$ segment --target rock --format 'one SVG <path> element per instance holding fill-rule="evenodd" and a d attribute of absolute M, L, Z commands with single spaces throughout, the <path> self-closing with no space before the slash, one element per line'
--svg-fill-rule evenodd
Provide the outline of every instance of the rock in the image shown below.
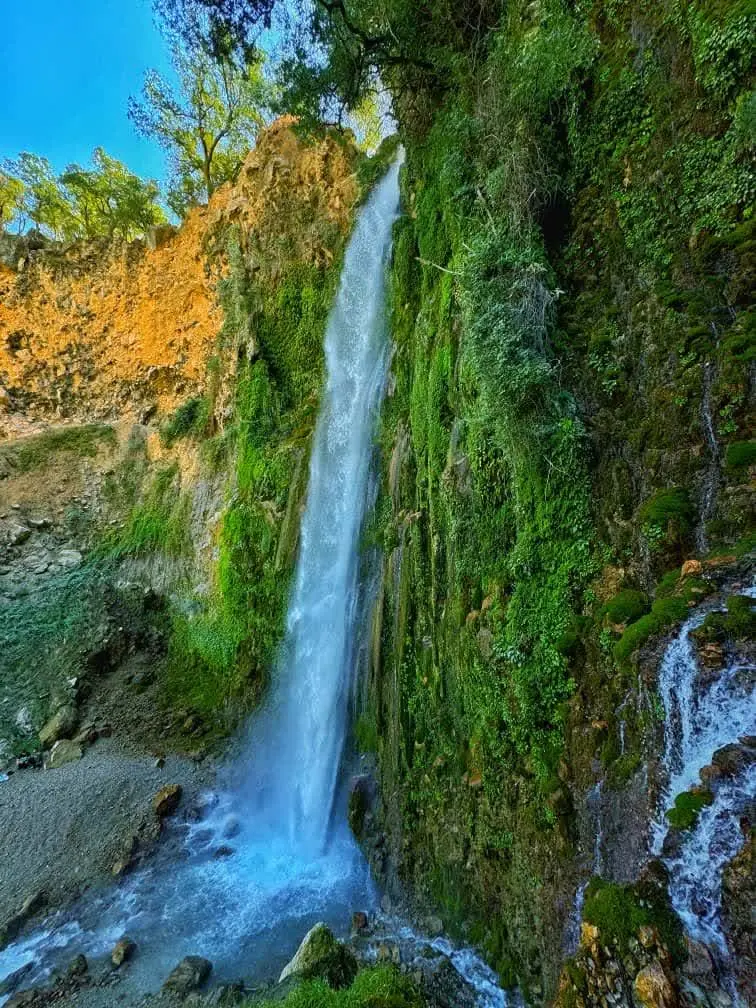
<path fill-rule="evenodd" d="M 8 996 L 16 991 L 24 979 L 32 970 L 34 963 L 29 962 L 12 973 L 0 982 L 0 997 Z"/>
<path fill-rule="evenodd" d="M 164 818 L 173 815 L 176 811 L 179 805 L 182 794 L 182 789 L 180 785 L 174 784 L 165 786 L 159 790 L 153 799 L 153 808 L 158 818 Z"/>
<path fill-rule="evenodd" d="M 701 575 L 703 571 L 703 566 L 700 560 L 694 559 L 690 559 L 683 563 L 681 571 L 681 578 L 693 577 L 697 577 Z"/>
<path fill-rule="evenodd" d="M 37 769 L 41 767 L 43 762 L 41 753 L 32 753 L 16 758 L 16 769 L 19 770 Z"/>
<path fill-rule="evenodd" d="M 659 962 L 654 961 L 639 972 L 635 978 L 633 987 L 636 998 L 642 1008 L 678 1008 L 679 1002 L 675 988 Z"/>
<path fill-rule="evenodd" d="M 27 523 L 31 528 L 39 530 L 47 529 L 51 527 L 52 523 L 49 518 L 43 518 L 45 517 L 37 519 L 28 519 Z"/>
<path fill-rule="evenodd" d="M 8 528 L 7 534 L 8 542 L 13 546 L 20 545 L 27 541 L 31 535 L 31 530 L 27 525 L 16 522 L 12 522 Z"/>
<path fill-rule="evenodd" d="M 443 921 L 437 916 L 429 916 L 424 923 L 424 929 L 427 935 L 432 938 L 440 936 L 443 933 L 444 927 Z"/>
<path fill-rule="evenodd" d="M 477 1001 L 475 991 L 463 978 L 447 957 L 441 957 L 434 961 L 423 963 L 419 972 L 419 985 L 428 1002 L 436 1008 L 475 1008 Z"/>
<path fill-rule="evenodd" d="M 368 917 L 366 913 L 362 911 L 355 911 L 352 916 L 352 932 L 358 932 L 365 931 L 368 927 Z"/>
<path fill-rule="evenodd" d="M 190 955 L 181 960 L 168 977 L 163 985 L 163 989 L 184 995 L 198 989 L 208 978 L 212 970 L 212 962 L 200 956 Z"/>
<path fill-rule="evenodd" d="M 82 746 L 73 740 L 61 739 L 53 745 L 45 763 L 45 768 L 49 770 L 59 768 L 68 763 L 73 762 L 82 758 L 83 752 Z"/>
<path fill-rule="evenodd" d="M 682 969 L 685 975 L 699 984 L 703 982 L 716 983 L 714 962 L 708 948 L 702 943 L 696 941 L 686 935 L 685 940 L 687 952 L 687 957 Z"/>
<path fill-rule="evenodd" d="M 88 971 L 88 962 L 86 958 L 83 954 L 79 954 L 70 961 L 66 969 L 66 976 L 71 978 L 84 976 Z"/>
<path fill-rule="evenodd" d="M 73 741 L 83 747 L 91 746 L 99 737 L 99 733 L 96 727 L 91 724 L 87 724 L 74 736 Z"/>
<path fill-rule="evenodd" d="M 719 770 L 721 775 L 727 777 L 734 777 L 747 767 L 754 759 L 754 753 L 745 746 L 736 743 L 732 743 L 716 751 L 712 758 L 712 764 Z"/>
<path fill-rule="evenodd" d="M 300 977 L 304 979 L 324 979 L 331 987 L 338 989 L 350 986 L 356 976 L 358 968 L 357 961 L 353 953 L 337 940 L 329 928 L 323 923 L 318 923 L 307 933 L 295 955 L 283 970 L 279 978 L 279 984 L 291 977 Z"/>
<path fill-rule="evenodd" d="M 63 549 L 57 556 L 57 563 L 61 566 L 68 568 L 76 567 L 81 563 L 83 558 L 81 553 L 79 551 L 71 549 Z"/>
<path fill-rule="evenodd" d="M 233 848 L 228 845 L 221 845 L 213 851 L 213 859 L 220 860 L 233 856 L 235 852 Z"/>
<path fill-rule="evenodd" d="M 6 413 L 11 411 L 12 407 L 12 400 L 10 394 L 4 387 L 0 386 L 0 413 Z"/>
<path fill-rule="evenodd" d="M 50 718 L 39 732 L 39 740 L 44 748 L 48 748 L 61 739 L 68 738 L 76 728 L 78 718 L 76 710 L 72 705 L 68 704 L 63 706 Z"/>
<path fill-rule="evenodd" d="M 44 907 L 47 899 L 45 892 L 39 891 L 26 898 L 19 911 L 7 920 L 0 928 L 0 949 L 4 948 L 10 941 L 14 940 L 31 917 Z"/>
<path fill-rule="evenodd" d="M 137 948 L 136 943 L 127 936 L 124 936 L 117 941 L 111 953 L 111 961 L 114 967 L 118 968 L 131 959 Z"/>

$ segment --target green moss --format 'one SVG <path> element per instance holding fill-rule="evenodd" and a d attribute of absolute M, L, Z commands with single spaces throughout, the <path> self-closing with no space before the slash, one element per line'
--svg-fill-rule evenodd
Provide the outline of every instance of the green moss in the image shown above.
<path fill-rule="evenodd" d="M 24 473 L 39 469 L 59 460 L 60 455 L 68 453 L 83 456 L 93 457 L 105 445 L 113 448 L 117 442 L 115 430 L 110 426 L 102 424 L 88 424 L 86 425 L 54 428 L 37 435 L 23 439 L 9 446 L 0 447 L 0 462 L 4 462 L 13 472 Z"/>
<path fill-rule="evenodd" d="M 692 527 L 694 516 L 694 510 L 687 489 L 678 487 L 659 491 L 644 503 L 639 510 L 639 519 L 645 525 L 659 530 L 670 538 L 677 538 L 689 532 Z"/>
<path fill-rule="evenodd" d="M 698 791 L 696 792 L 684 792 L 676 797 L 673 808 L 667 811 L 666 817 L 671 827 L 682 830 L 688 830 L 695 826 L 701 809 L 711 804 L 714 798 L 713 794 L 708 791 Z"/>
<path fill-rule="evenodd" d="M 252 1001 L 247 1003 L 248 1008 L 295 1008 L 422 1008 L 423 1000 L 411 980 L 399 972 L 395 967 L 379 966 L 360 972 L 351 987 L 335 992 L 325 982 L 317 981 L 303 984 L 291 992 L 283 1001 L 275 1000 Z"/>
<path fill-rule="evenodd" d="M 673 571 L 664 576 L 658 587 L 651 611 L 628 626 L 614 647 L 614 655 L 619 662 L 627 661 L 633 653 L 652 637 L 665 631 L 685 618 L 692 602 L 699 601 L 712 589 L 708 582 L 693 578 L 681 580 L 677 571 Z"/>
<path fill-rule="evenodd" d="M 628 951 L 631 940 L 636 939 L 640 928 L 645 925 L 655 928 L 674 957 L 679 961 L 683 954 L 682 925 L 659 891 L 643 885 L 622 885 L 595 878 L 590 882 L 586 891 L 582 918 L 599 929 L 602 945 L 609 945 L 616 942 L 621 954 Z"/>
<path fill-rule="evenodd" d="M 756 464 L 756 441 L 743 441 L 729 444 L 726 450 L 725 457 L 725 461 L 727 466 L 732 469 L 742 469 Z"/>
<path fill-rule="evenodd" d="M 614 624 L 630 623 L 638 619 L 648 611 L 650 605 L 647 595 L 642 591 L 630 589 L 625 589 L 608 602 L 603 608 L 603 613 L 610 622 Z"/>
<path fill-rule="evenodd" d="M 754 600 L 746 596 L 732 596 L 727 599 L 727 612 L 713 612 L 708 614 L 703 624 L 694 632 L 694 636 L 702 640 L 712 640 L 723 641 L 730 637 L 738 639 L 752 639 L 756 634 L 756 610 Z"/>
<path fill-rule="evenodd" d="M 98 546 L 96 555 L 114 558 L 144 555 L 155 552 L 173 556 L 181 556 L 190 552 L 189 531 L 189 516 L 190 500 L 187 494 L 179 491 L 177 466 L 166 466 L 156 474 L 129 514 L 123 526 L 106 534 Z"/>

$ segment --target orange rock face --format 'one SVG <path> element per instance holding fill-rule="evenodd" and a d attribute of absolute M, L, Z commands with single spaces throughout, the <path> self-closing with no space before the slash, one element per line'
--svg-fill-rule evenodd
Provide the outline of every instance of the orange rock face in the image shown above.
<path fill-rule="evenodd" d="M 52 420 L 138 416 L 141 411 L 163 412 L 203 389 L 222 323 L 222 313 L 217 301 L 217 283 L 226 268 L 224 255 L 230 226 L 245 248 L 260 252 L 259 268 L 266 280 L 274 282 L 282 262 L 328 262 L 334 233 L 346 234 L 358 194 L 350 151 L 330 139 L 306 145 L 293 132 L 288 121 L 279 121 L 268 130 L 242 167 L 237 183 L 219 189 L 208 206 L 194 209 L 178 232 L 158 233 L 152 241 L 115 246 L 92 242 L 34 253 L 16 270 L 0 264 L 0 437 L 24 433 L 31 423 L 47 424 Z"/>

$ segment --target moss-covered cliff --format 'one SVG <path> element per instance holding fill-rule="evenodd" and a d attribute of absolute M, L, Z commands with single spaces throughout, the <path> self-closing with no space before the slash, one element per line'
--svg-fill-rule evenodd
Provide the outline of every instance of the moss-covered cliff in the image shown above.
<path fill-rule="evenodd" d="M 713 586 L 707 579 L 678 578 L 683 560 L 725 554 L 734 566 L 748 553 L 750 410 L 753 154 L 752 24 L 746 4 L 568 2 L 507 3 L 500 25 L 455 64 L 455 87 L 444 99 L 402 105 L 408 155 L 403 184 L 404 215 L 397 227 L 393 270 L 394 380 L 383 423 L 384 476 L 376 531 L 385 550 L 368 705 L 361 726 L 377 750 L 383 798 L 375 862 L 398 893 L 404 884 L 485 943 L 505 978 L 517 979 L 535 1002 L 554 995 L 575 889 L 587 855 L 581 838 L 591 789 L 601 780 L 610 812 L 631 817 L 616 833 L 609 875 L 631 879 L 644 853 L 645 788 L 636 772 L 653 754 L 656 726 L 652 668 L 639 682 L 636 650 L 677 622 Z"/>

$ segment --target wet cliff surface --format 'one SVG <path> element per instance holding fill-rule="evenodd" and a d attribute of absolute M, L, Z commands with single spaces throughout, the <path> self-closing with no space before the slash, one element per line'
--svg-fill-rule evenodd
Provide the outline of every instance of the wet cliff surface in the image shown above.
<path fill-rule="evenodd" d="M 374 531 L 385 557 L 375 619 L 369 690 L 359 730 L 376 755 L 380 795 L 367 814 L 366 843 L 392 897 L 439 907 L 445 922 L 482 942 L 505 978 L 519 982 L 529 1000 L 582 1004 L 673 1004 L 685 985 L 677 972 L 685 959 L 664 883 L 653 875 L 653 825 L 664 788 L 665 710 L 659 694 L 662 659 L 681 622 L 701 604 L 721 607 L 748 588 L 753 461 L 749 285 L 752 281 L 752 185 L 742 118 L 750 100 L 744 8 L 719 4 L 554 4 L 514 4 L 459 74 L 459 88 L 432 106 L 403 107 L 408 154 L 393 270 L 394 361 L 382 435 L 384 480 Z M 754 630 L 747 616 L 696 662 L 720 671 Z M 581 913 L 585 924 L 580 965 L 560 979 L 563 961 L 579 942 Z M 720 712 L 737 742 L 740 698 Z M 739 837 L 746 842 L 748 812 L 733 812 Z M 624 966 L 617 948 L 632 936 L 634 951 Z M 635 922 L 624 937 L 615 928 L 623 916 Z"/>

